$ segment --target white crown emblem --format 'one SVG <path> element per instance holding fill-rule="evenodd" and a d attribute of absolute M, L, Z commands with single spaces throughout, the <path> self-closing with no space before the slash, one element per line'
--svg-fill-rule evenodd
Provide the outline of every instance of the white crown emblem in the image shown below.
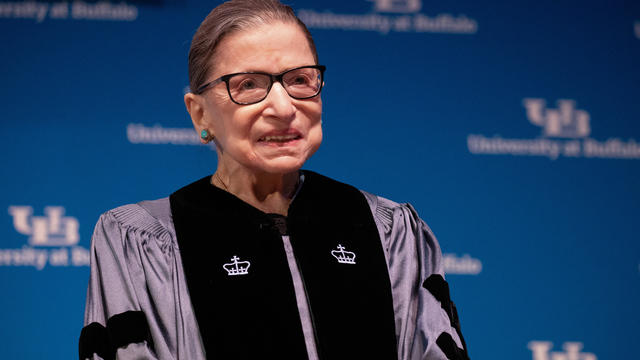
<path fill-rule="evenodd" d="M 344 251 L 345 249 L 340 243 L 337 247 L 338 250 L 332 250 L 331 253 L 338 261 L 339 263 L 348 264 L 355 264 L 356 262 L 355 263 L 356 254 L 352 252 L 346 251 Z"/>
<path fill-rule="evenodd" d="M 248 274 L 248 270 L 250 266 L 250 262 L 246 261 L 237 261 L 241 259 L 234 255 L 231 259 L 232 263 L 226 263 L 222 266 L 227 272 L 229 276 L 244 275 Z"/>

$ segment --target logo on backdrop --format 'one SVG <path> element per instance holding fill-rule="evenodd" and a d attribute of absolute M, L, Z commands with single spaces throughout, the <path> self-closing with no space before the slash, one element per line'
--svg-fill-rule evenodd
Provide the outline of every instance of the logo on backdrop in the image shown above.
<path fill-rule="evenodd" d="M 526 116 L 531 123 L 542 128 L 542 135 L 546 137 L 580 138 L 588 136 L 591 132 L 590 127 L 590 116 L 586 111 L 575 108 L 575 101 L 569 100 L 557 100 L 557 108 L 547 108 L 546 103 L 543 99 L 529 98 L 523 99 L 523 104 L 526 110 Z"/>
<path fill-rule="evenodd" d="M 374 8 L 375 12 L 405 13 L 412 13 L 420 11 L 422 5 L 421 0 L 367 0 L 375 3 Z"/>
<path fill-rule="evenodd" d="M 470 255 L 466 254 L 460 257 L 453 253 L 444 253 L 443 256 L 443 262 L 444 270 L 445 274 L 468 275 L 477 275 L 481 272 L 483 267 L 482 263 L 479 259 L 471 257 Z"/>
<path fill-rule="evenodd" d="M 13 224 L 16 231 L 21 234 L 29 236 L 28 243 L 33 246 L 66 246 L 78 244 L 79 238 L 78 232 L 79 224 L 77 219 L 73 217 L 64 216 L 65 208 L 58 206 L 50 206 L 44 208 L 45 216 L 32 216 L 34 210 L 29 206 L 10 206 L 8 211 L 13 218 Z"/>
<path fill-rule="evenodd" d="M 0 266 L 31 266 L 41 271 L 47 264 L 54 266 L 88 266 L 90 258 L 89 250 L 77 245 L 80 239 L 79 234 L 79 222 L 75 217 L 65 216 L 65 207 L 57 206 L 48 206 L 44 208 L 44 216 L 34 216 L 32 206 L 9 206 L 8 213 L 13 219 L 13 227 L 17 233 L 27 236 L 28 245 L 15 249 L 0 249 Z"/>
<path fill-rule="evenodd" d="M 193 128 L 168 128 L 156 123 L 154 126 L 146 126 L 142 124 L 131 123 L 127 125 L 126 133 L 128 141 L 135 144 L 141 143 L 150 144 L 163 144 L 186 145 L 197 145 L 201 143 Z"/>
<path fill-rule="evenodd" d="M 133 144 L 161 144 L 184 145 L 204 145 L 193 128 L 174 128 L 164 127 L 160 124 L 156 124 L 152 126 L 147 126 L 143 124 L 131 123 L 127 125 L 126 134 L 128 141 Z M 215 147 L 214 142 L 210 142 L 208 146 Z"/>
<path fill-rule="evenodd" d="M 309 28 L 341 30 L 346 31 L 371 31 L 386 34 L 391 32 L 408 33 L 437 33 L 460 34 L 475 34 L 478 29 L 477 21 L 462 14 L 457 16 L 445 13 L 429 16 L 420 12 L 422 5 L 422 0 L 360 0 L 363 5 L 363 12 L 354 14 L 334 13 L 328 10 L 320 11 L 313 9 L 300 9 L 297 15 Z M 367 2 L 373 3 L 373 7 L 365 6 Z"/>
<path fill-rule="evenodd" d="M 634 25 L 635 35 L 639 40 L 640 38 L 640 21 L 636 21 Z"/>
<path fill-rule="evenodd" d="M 544 99 L 536 98 L 523 98 L 524 117 L 530 124 L 539 128 L 541 136 L 534 138 L 526 139 L 504 138 L 499 135 L 489 137 L 477 134 L 471 134 L 467 136 L 467 146 L 470 153 L 478 155 L 544 156 L 554 160 L 560 157 L 579 158 L 635 159 L 640 159 L 640 145 L 633 139 L 624 140 L 617 138 L 612 138 L 602 141 L 591 138 L 591 116 L 587 111 L 578 107 L 576 101 L 568 99 L 561 99 L 556 102 L 555 107 L 548 106 Z"/>
<path fill-rule="evenodd" d="M 528 347 L 532 352 L 532 360 L 598 360 L 594 353 L 582 352 L 584 345 L 580 342 L 565 342 L 562 347 L 563 351 L 559 352 L 555 351 L 551 351 L 553 344 L 547 341 L 532 341 L 528 343 Z"/>
<path fill-rule="evenodd" d="M 46 19 L 59 20 L 88 20 L 111 21 L 133 21 L 137 19 L 138 15 L 138 10 L 137 6 L 123 2 L 117 4 L 113 4 L 108 1 L 88 2 L 77 0 L 70 3 L 66 1 L 56 2 L 21 1 L 11 2 L 0 2 L 0 19 L 4 18 L 32 20 L 39 23 Z"/>

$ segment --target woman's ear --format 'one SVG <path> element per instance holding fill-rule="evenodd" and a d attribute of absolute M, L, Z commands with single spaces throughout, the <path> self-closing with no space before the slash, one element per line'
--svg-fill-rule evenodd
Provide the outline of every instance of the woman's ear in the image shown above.
<path fill-rule="evenodd" d="M 209 136 L 213 136 L 212 129 L 209 128 L 205 118 L 205 110 L 203 102 L 204 100 L 203 98 L 190 92 L 184 95 L 184 100 L 186 108 L 190 115 L 194 127 L 196 132 L 200 138 L 201 142 L 206 144 L 210 141 Z M 200 135 L 204 129 L 210 134 L 205 139 Z"/>

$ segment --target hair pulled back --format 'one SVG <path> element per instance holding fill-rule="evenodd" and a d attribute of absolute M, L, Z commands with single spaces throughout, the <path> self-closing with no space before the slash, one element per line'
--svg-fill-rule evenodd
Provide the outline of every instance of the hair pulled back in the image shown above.
<path fill-rule="evenodd" d="M 305 25 L 295 14 L 292 8 L 281 3 L 277 0 L 231 0 L 218 6 L 211 11 L 199 26 L 192 40 L 188 60 L 188 67 L 190 88 L 193 92 L 205 83 L 211 71 L 211 61 L 216 55 L 217 46 L 225 36 L 244 30 L 248 30 L 262 25 L 280 22 L 297 24 L 305 34 L 316 63 L 318 62 L 317 52 L 311 34 Z"/>

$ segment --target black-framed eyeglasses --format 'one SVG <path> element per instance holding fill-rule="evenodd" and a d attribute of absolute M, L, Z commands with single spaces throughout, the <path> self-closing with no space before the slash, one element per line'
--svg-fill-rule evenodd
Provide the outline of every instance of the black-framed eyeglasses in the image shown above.
<path fill-rule="evenodd" d="M 201 94 L 221 82 L 225 82 L 231 100 L 235 103 L 241 105 L 246 105 L 258 103 L 266 98 L 274 82 L 279 82 L 291 97 L 299 100 L 312 98 L 318 95 L 321 91 L 323 84 L 323 75 L 326 67 L 322 65 L 310 65 L 290 69 L 278 74 L 272 74 L 261 72 L 243 72 L 224 75 L 199 87 L 193 94 Z"/>

